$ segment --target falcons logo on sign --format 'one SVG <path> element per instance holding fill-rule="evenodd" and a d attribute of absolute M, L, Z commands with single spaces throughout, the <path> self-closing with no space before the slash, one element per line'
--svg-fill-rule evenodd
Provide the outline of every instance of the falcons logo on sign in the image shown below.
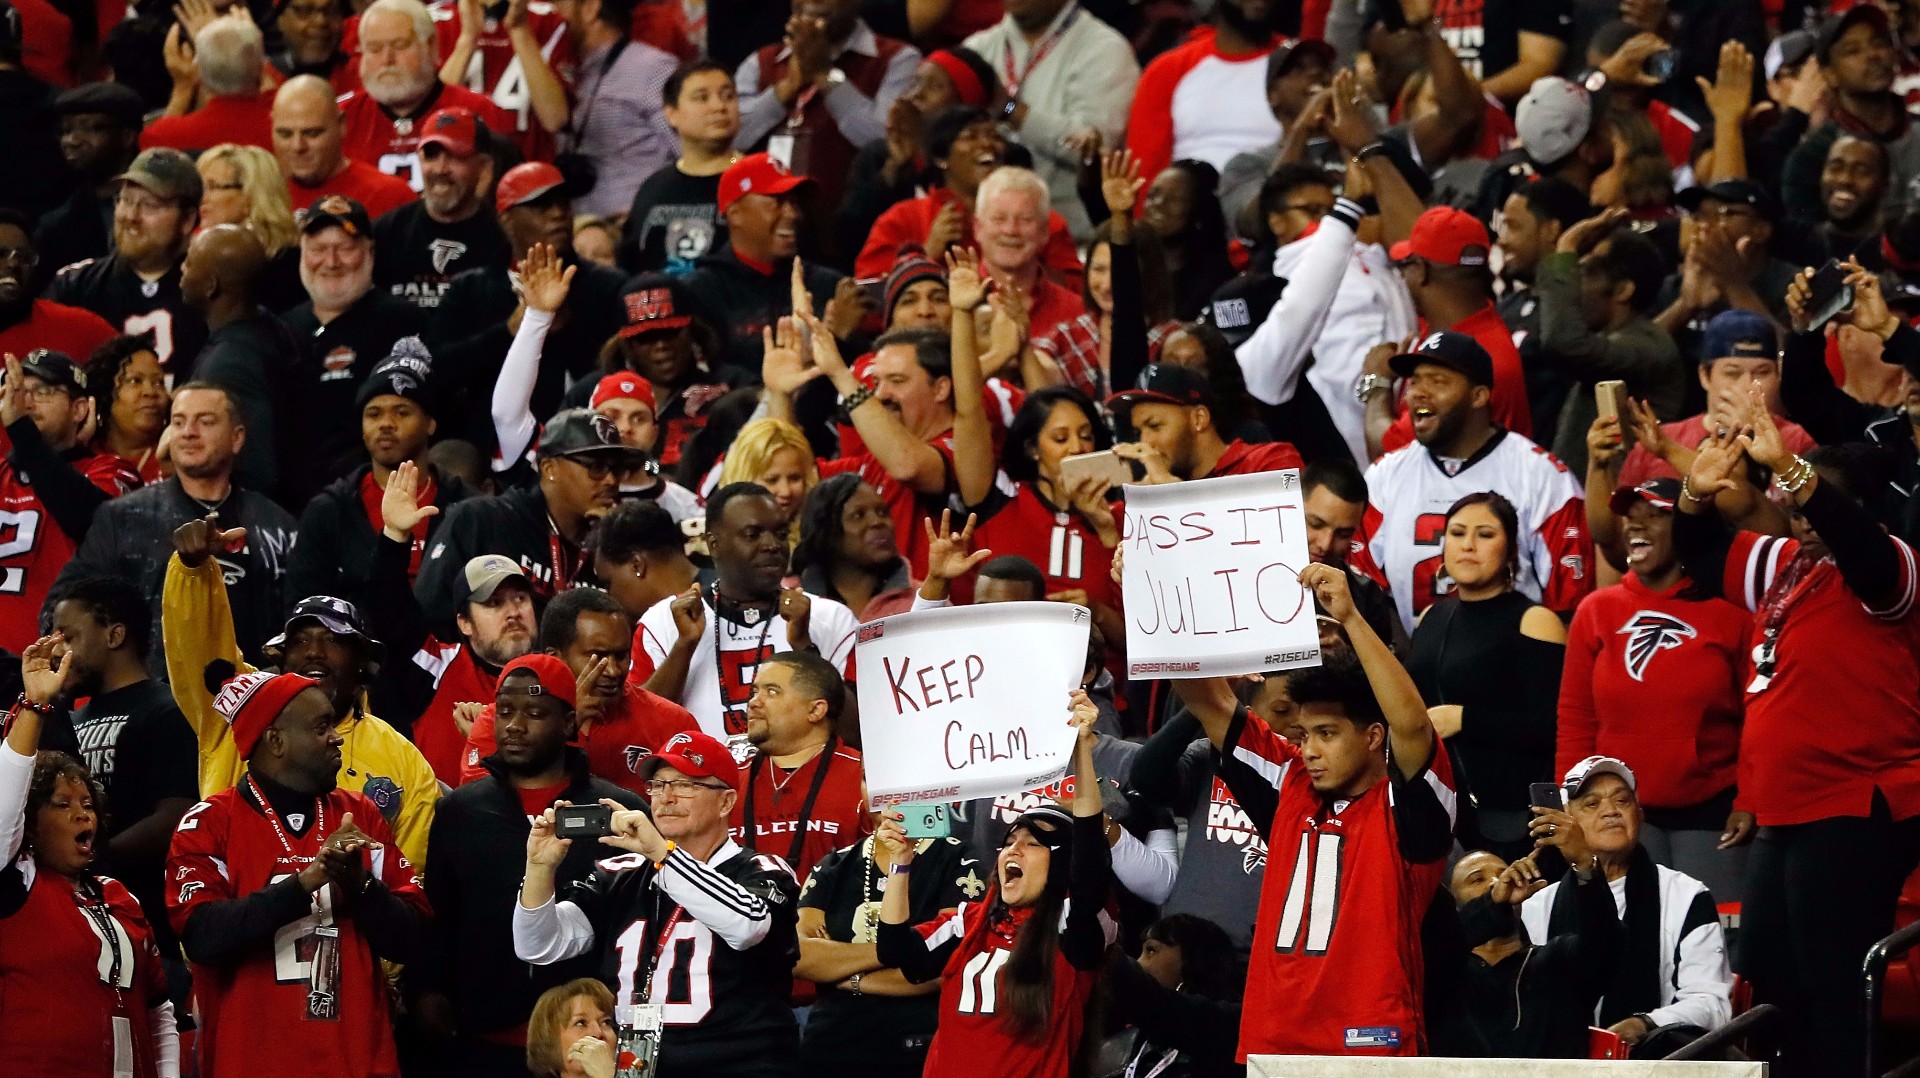
<path fill-rule="evenodd" d="M 1617 633 L 1630 636 L 1623 657 L 1626 670 L 1635 681 L 1642 681 L 1644 672 L 1653 657 L 1660 651 L 1678 647 L 1688 640 L 1697 637 L 1697 629 L 1669 614 L 1644 610 L 1635 614 Z"/>

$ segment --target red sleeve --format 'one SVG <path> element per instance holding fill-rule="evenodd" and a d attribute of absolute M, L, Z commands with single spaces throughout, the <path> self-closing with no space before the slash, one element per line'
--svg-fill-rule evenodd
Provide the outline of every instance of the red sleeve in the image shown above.
<path fill-rule="evenodd" d="M 1155 177 L 1172 162 L 1174 140 L 1171 101 L 1176 88 L 1183 77 L 1205 53 L 1189 44 L 1165 53 L 1148 64 L 1137 83 L 1127 125 L 1127 146 L 1139 162 L 1141 177 Z"/>
<path fill-rule="evenodd" d="M 1722 593 L 1727 600 L 1748 611 L 1756 610 L 1777 574 L 1789 563 L 1798 551 L 1798 542 L 1792 539 L 1765 535 L 1748 531 L 1738 531 L 1734 535 L 1725 559 Z"/>
<path fill-rule="evenodd" d="M 165 877 L 165 899 L 169 920 L 176 932 L 182 932 L 192 910 L 205 903 L 227 900 L 236 897 L 226 871 L 223 837 L 227 829 L 226 816 L 232 804 L 232 797 L 217 801 L 202 801 L 188 810 L 176 826 L 171 842 Z"/>
<path fill-rule="evenodd" d="M 1572 498 L 1542 524 L 1539 534 L 1551 558 L 1551 569 L 1542 584 L 1542 604 L 1561 614 L 1571 612 L 1592 589 L 1593 547 L 1586 523 L 1583 498 Z"/>
<path fill-rule="evenodd" d="M 630 704 L 634 714 L 639 719 L 643 738 L 648 749 L 655 752 L 677 733 L 699 729 L 698 722 L 690 712 L 679 704 L 639 687 L 630 685 L 628 689 Z"/>
<path fill-rule="evenodd" d="M 627 678 L 628 685 L 642 685 L 651 678 L 656 669 L 656 663 L 646 644 L 652 641 L 651 631 L 644 625 L 636 625 L 631 650 L 631 662 Z"/>
<path fill-rule="evenodd" d="M 1569 633 L 1560 685 L 1555 762 L 1553 774 L 1562 776 L 1577 762 L 1596 753 L 1597 735 L 1593 678 L 1596 657 L 1601 649 L 1602 639 L 1596 627 L 1598 600 L 1581 604 L 1574 617 Z"/>
<path fill-rule="evenodd" d="M 1323 40 L 1330 12 L 1332 0 L 1304 0 L 1301 10 L 1301 24 L 1300 37 L 1304 40 Z"/>
<path fill-rule="evenodd" d="M 1299 755 L 1298 750 L 1249 709 L 1243 709 L 1242 719 L 1229 734 L 1229 739 L 1223 751 L 1256 772 L 1277 791 L 1281 788 L 1288 767 Z"/>
<path fill-rule="evenodd" d="M 1085 270 L 1076 245 L 1065 221 L 1059 213 L 1050 211 L 1049 232 L 1048 242 L 1041 254 L 1044 266 L 1051 271 L 1061 285 L 1077 293 L 1083 289 Z"/>
<path fill-rule="evenodd" d="M 1401 409 L 1397 417 L 1382 437 L 1381 456 L 1411 444 L 1414 440 L 1412 432 L 1410 417 L 1407 411 Z"/>
<path fill-rule="evenodd" d="M 1383 516 L 1375 506 L 1369 503 L 1364 512 L 1362 524 L 1352 543 L 1348 559 L 1349 566 L 1365 575 L 1383 588 L 1389 587 L 1383 571 L 1371 554 L 1370 543 L 1382 524 Z"/>
<path fill-rule="evenodd" d="M 495 723 L 495 708 L 490 702 L 475 720 L 468 736 L 460 767 L 460 781 L 462 785 L 483 777 L 486 772 L 480 761 L 496 752 Z"/>
<path fill-rule="evenodd" d="M 924 228 L 918 237 L 912 235 L 917 199 L 888 207 L 873 224 L 866 242 L 856 258 L 854 269 L 856 277 L 865 278 L 883 277 L 888 274 L 904 246 L 922 246 L 925 242 Z"/>

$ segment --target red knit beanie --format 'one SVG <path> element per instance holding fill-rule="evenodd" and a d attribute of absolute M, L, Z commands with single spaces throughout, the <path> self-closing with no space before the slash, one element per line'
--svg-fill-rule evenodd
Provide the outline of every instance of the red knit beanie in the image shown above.
<path fill-rule="evenodd" d="M 216 692 L 211 706 L 229 723 L 238 754 L 243 758 L 249 756 L 262 735 L 292 699 L 304 690 L 319 685 L 315 680 L 294 673 L 273 674 L 265 671 L 235 674 L 231 664 L 217 661 L 208 665 L 206 673 L 210 691 Z"/>

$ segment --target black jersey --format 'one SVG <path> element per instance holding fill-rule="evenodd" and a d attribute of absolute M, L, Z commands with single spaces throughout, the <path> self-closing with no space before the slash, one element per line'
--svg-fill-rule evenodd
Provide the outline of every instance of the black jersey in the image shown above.
<path fill-rule="evenodd" d="M 509 244 L 496 218 L 490 213 L 477 213 L 463 221 L 447 224 L 433 220 L 422 203 L 416 200 L 388 212 L 372 223 L 376 248 L 375 271 L 376 287 L 425 311 L 436 308 L 453 277 L 464 270 L 485 266 L 502 266 L 511 261 Z"/>
<path fill-rule="evenodd" d="M 664 1030 L 660 1051 L 662 1074 L 729 1073 L 729 1068 L 793 1056 L 799 1035 L 789 1002 L 793 964 L 797 963 L 797 880 L 779 857 L 751 853 L 729 840 L 704 864 L 681 849 L 672 851 L 659 870 L 642 855 L 627 855 L 600 862 L 593 873 L 560 895 L 587 914 L 603 961 L 601 979 L 614 987 L 617 1003 L 650 1002 L 664 1005 Z M 756 941 L 737 949 L 729 942 Z"/>
<path fill-rule="evenodd" d="M 175 385 L 191 377 L 191 366 L 208 339 L 208 330 L 202 317 L 186 305 L 180 291 L 180 269 L 177 264 L 163 276 L 153 281 L 144 281 L 118 254 L 74 263 L 59 270 L 45 296 L 52 301 L 91 310 L 125 334 L 152 333 L 157 358 Z M 83 362 L 86 357 L 73 357 Z"/>

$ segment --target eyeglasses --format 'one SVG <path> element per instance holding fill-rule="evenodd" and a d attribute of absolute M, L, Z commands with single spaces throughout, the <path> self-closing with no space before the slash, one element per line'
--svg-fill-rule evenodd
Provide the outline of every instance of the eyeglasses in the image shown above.
<path fill-rule="evenodd" d="M 645 788 L 650 797 L 659 797 L 669 793 L 676 798 L 691 798 L 698 790 L 719 791 L 730 789 L 726 786 L 700 783 L 687 780 L 651 780 L 646 783 Z"/>
<path fill-rule="evenodd" d="M 604 457 L 587 457 L 576 456 L 568 458 L 574 463 L 582 467 L 592 480 L 604 480 L 614 473 L 614 462 Z"/>
<path fill-rule="evenodd" d="M 65 387 L 43 384 L 28 386 L 26 392 L 37 401 L 49 401 L 70 396 L 68 391 Z"/>

